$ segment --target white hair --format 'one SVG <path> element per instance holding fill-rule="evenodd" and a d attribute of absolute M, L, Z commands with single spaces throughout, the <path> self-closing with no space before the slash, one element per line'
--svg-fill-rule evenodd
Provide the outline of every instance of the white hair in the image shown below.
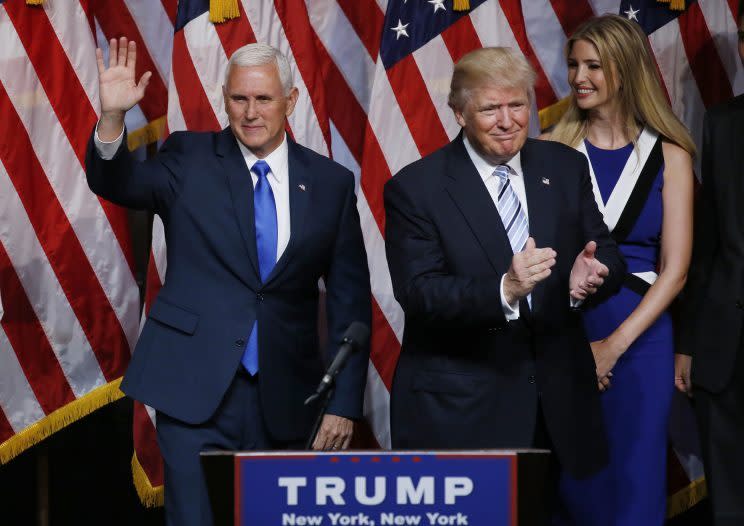
<path fill-rule="evenodd" d="M 233 53 L 229 60 L 226 70 L 224 83 L 227 84 L 228 79 L 232 65 L 244 67 L 257 66 L 274 63 L 277 67 L 281 84 L 285 95 L 288 95 L 293 87 L 292 73 L 287 59 L 279 50 L 269 45 L 261 43 L 253 43 L 242 46 Z"/>

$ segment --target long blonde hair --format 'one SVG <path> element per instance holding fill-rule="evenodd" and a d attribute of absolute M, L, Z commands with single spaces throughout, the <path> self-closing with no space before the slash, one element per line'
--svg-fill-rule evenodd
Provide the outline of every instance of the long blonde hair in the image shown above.
<path fill-rule="evenodd" d="M 625 120 L 624 125 L 626 136 L 635 141 L 642 127 L 648 126 L 673 143 L 678 145 L 694 157 L 696 152 L 695 144 L 687 129 L 672 111 L 662 89 L 648 46 L 647 38 L 638 25 L 621 16 L 609 14 L 590 19 L 579 27 L 566 43 L 565 54 L 567 59 L 575 42 L 581 40 L 591 43 L 597 50 L 608 88 L 617 97 L 620 111 Z M 551 139 L 575 147 L 586 137 L 588 128 L 588 112 L 579 108 L 575 96 L 571 96 L 568 108 L 551 133 Z"/>

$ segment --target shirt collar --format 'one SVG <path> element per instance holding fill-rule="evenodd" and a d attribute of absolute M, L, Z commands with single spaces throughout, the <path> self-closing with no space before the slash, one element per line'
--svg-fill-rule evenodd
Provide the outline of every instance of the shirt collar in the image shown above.
<path fill-rule="evenodd" d="M 285 132 L 282 141 L 278 147 L 263 159 L 267 163 L 271 169 L 271 173 L 277 181 L 281 183 L 284 175 L 287 171 L 286 168 L 288 164 L 288 143 Z M 249 169 L 260 159 L 256 155 L 235 137 L 241 152 Z"/>
<path fill-rule="evenodd" d="M 485 181 L 493 175 L 494 170 L 497 165 L 491 163 L 484 158 L 475 150 L 465 134 L 463 134 L 463 142 L 466 150 L 471 160 L 475 166 L 482 179 Z M 518 177 L 523 175 L 521 164 L 521 151 L 518 151 L 513 158 L 506 163 Z"/>

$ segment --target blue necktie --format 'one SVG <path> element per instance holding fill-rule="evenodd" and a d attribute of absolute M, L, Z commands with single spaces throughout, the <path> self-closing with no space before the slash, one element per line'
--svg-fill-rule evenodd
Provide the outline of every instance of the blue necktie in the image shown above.
<path fill-rule="evenodd" d="M 260 276 L 264 283 L 270 274 L 276 262 L 278 229 L 276 207 L 273 193 L 267 177 L 271 170 L 268 164 L 262 160 L 258 160 L 250 170 L 257 175 L 257 182 L 254 189 L 254 205 L 256 242 Z M 258 372 L 258 329 L 256 320 L 253 327 L 241 361 L 246 370 L 253 376 Z"/>
<path fill-rule="evenodd" d="M 516 194 L 511 185 L 509 179 L 510 167 L 506 165 L 497 165 L 493 174 L 499 178 L 498 197 L 498 205 L 497 207 L 513 251 L 515 253 L 522 251 L 529 236 L 528 221 L 527 217 Z"/>

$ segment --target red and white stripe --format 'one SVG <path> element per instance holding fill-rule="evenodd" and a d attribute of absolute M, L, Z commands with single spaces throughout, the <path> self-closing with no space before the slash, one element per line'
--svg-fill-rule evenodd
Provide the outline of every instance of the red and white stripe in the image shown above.
<path fill-rule="evenodd" d="M 86 144 L 99 112 L 94 36 L 89 22 L 90 4 L 77 2 L 49 3 L 30 9 L 23 0 L 10 0 L 0 5 L 0 136 L 5 137 L 0 146 L 0 288 L 4 309 L 0 329 L 0 458 L 3 463 L 71 421 L 120 396 L 116 382 L 124 372 L 137 335 L 139 292 L 134 278 L 126 211 L 97 198 L 87 187 L 84 170 Z"/>

